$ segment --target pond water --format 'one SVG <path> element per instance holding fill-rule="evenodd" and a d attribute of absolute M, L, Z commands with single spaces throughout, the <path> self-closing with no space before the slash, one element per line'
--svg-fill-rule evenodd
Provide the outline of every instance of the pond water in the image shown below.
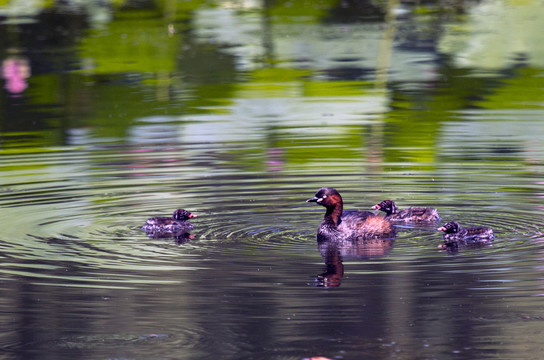
<path fill-rule="evenodd" d="M 456 9 L 391 3 L 389 8 L 354 2 L 256 2 L 154 1 L 98 2 L 18 7 L 15 1 L 0 6 L 3 68 L 0 123 L 0 260 L 0 358 L 9 359 L 298 359 L 321 356 L 333 359 L 432 359 L 539 358 L 543 352 L 544 312 L 544 48 L 541 27 L 544 11 L 537 1 L 460 3 Z M 492 227 L 496 235 L 492 246 L 445 252 L 437 224 L 399 226 L 396 239 L 374 247 L 343 248 L 325 256 L 318 247 L 315 235 L 325 209 L 304 202 L 324 185 L 339 189 L 347 208 L 367 209 L 384 199 L 394 199 L 400 207 L 427 206 L 437 207 L 443 220 Z M 148 217 L 170 214 L 180 206 L 197 214 L 190 238 L 150 238 L 140 228 Z"/>

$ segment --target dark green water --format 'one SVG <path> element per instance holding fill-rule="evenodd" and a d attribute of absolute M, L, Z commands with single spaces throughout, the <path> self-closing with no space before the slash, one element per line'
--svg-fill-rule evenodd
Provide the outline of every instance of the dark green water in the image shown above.
<path fill-rule="evenodd" d="M 0 359 L 301 359 L 319 355 L 334 359 L 540 359 L 544 326 L 544 81 L 543 9 L 536 1 L 513 4 L 502 2 L 461 3 L 458 8 L 327 1 L 312 2 L 135 1 L 19 7 L 12 1 L 0 4 L 0 53 L 3 67 L 0 98 L 0 316 Z M 333 186 L 342 193 L 346 207 L 366 209 L 389 197 L 401 206 L 434 206 L 445 221 L 493 227 L 496 237 L 492 246 L 453 253 L 438 248 L 443 240 L 435 225 L 399 227 L 396 239 L 376 248 L 339 248 L 340 256 L 324 258 L 314 238 L 325 209 L 304 202 L 321 186 Z M 189 242 L 149 238 L 140 228 L 148 217 L 171 214 L 179 206 L 198 214 Z M 338 287 L 323 287 L 322 273 L 336 273 Z M 397 10 L 387 17 L 387 5 Z"/>

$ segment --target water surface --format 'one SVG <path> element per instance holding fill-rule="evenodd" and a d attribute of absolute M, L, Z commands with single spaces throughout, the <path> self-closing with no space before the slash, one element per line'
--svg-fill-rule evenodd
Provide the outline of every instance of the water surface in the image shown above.
<path fill-rule="evenodd" d="M 538 31 L 530 31 L 542 12 L 538 4 L 468 3 L 457 9 L 399 7 L 388 17 L 386 8 L 345 8 L 334 2 L 321 2 L 310 10 L 299 4 L 251 4 L 166 2 L 162 5 L 128 2 L 113 8 L 36 8 L 34 13 L 4 12 L 0 31 L 11 39 L 1 48 L 4 68 L 19 69 L 19 75 L 4 77 L 0 121 L 0 197 L 2 233 L 0 237 L 0 311 L 2 356 L 7 359 L 299 359 L 319 355 L 337 359 L 536 358 L 541 355 L 544 321 L 542 261 L 544 257 L 542 47 Z M 492 246 L 449 252 L 439 247 L 442 241 L 437 224 L 399 226 L 396 239 L 374 247 L 343 248 L 326 254 L 314 238 L 325 209 L 305 202 L 322 185 L 338 188 L 348 208 L 368 209 L 387 197 L 402 206 L 434 206 L 445 221 L 493 227 L 496 237 Z M 148 217 L 171 214 L 179 206 L 198 214 L 190 239 L 150 238 L 140 228 Z M 504 16 L 526 20 L 515 24 L 526 31 L 507 31 Z M 490 40 L 489 25 L 501 30 L 501 40 Z M 532 44 L 515 48 L 496 45 L 504 43 Z"/>

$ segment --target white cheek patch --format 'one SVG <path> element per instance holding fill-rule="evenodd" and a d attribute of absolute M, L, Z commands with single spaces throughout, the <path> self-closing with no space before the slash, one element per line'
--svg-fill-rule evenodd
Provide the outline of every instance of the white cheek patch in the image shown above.
<path fill-rule="evenodd" d="M 319 204 L 319 202 L 323 201 L 323 198 L 319 198 L 315 201 L 318 202 Z"/>

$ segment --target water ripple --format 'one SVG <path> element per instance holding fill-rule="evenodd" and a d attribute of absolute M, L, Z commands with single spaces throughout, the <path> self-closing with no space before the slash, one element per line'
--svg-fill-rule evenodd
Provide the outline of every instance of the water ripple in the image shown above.
<path fill-rule="evenodd" d="M 0 245 L 3 277 L 27 277 L 48 285 L 107 287 L 132 287 L 144 284 L 184 282 L 183 277 L 167 277 L 157 280 L 154 274 L 196 271 L 207 268 L 207 258 L 220 252 L 246 250 L 256 254 L 263 252 L 300 253 L 318 254 L 314 236 L 325 209 L 304 203 L 319 187 L 333 185 L 342 191 L 347 208 L 369 209 L 372 205 L 386 198 L 396 199 L 400 206 L 432 206 L 438 208 L 444 222 L 455 220 L 465 226 L 478 225 L 492 227 L 497 235 L 493 245 L 483 253 L 496 254 L 501 251 L 513 256 L 543 242 L 544 225 L 537 205 L 524 201 L 525 207 L 519 206 L 521 194 L 505 192 L 499 198 L 489 184 L 497 179 L 465 179 L 463 173 L 448 172 L 443 175 L 395 170 L 395 164 L 391 164 L 389 173 L 362 174 L 346 172 L 342 174 L 292 170 L 279 176 L 248 171 L 241 172 L 219 154 L 201 145 L 189 145 L 184 151 L 199 153 L 191 162 L 179 157 L 180 149 L 113 152 L 107 148 L 87 152 L 78 150 L 67 151 L 67 156 L 46 153 L 21 156 L 32 168 L 44 163 L 57 164 L 59 172 L 24 173 L 26 168 L 15 165 L 7 173 L 17 181 L 4 180 L 0 194 L 0 205 L 9 211 L 10 226 L 5 229 Z M 400 227 L 396 241 L 387 255 L 390 260 L 408 263 L 414 259 L 435 257 L 443 235 L 436 230 L 437 225 Z M 199 216 L 192 221 L 196 226 L 188 239 L 149 238 L 140 228 L 148 217 L 168 216 L 178 207 L 186 208 Z M 71 163 L 90 159 L 93 166 L 84 169 Z M 201 174 L 197 169 L 203 161 L 206 169 L 214 162 L 213 169 Z M 535 190 L 530 179 L 525 189 L 530 197 Z M 94 273 L 107 276 L 108 280 L 93 279 Z M 4 161 L 20 162 L 15 155 Z M 523 180 L 515 176 L 511 180 L 516 183 Z"/>

